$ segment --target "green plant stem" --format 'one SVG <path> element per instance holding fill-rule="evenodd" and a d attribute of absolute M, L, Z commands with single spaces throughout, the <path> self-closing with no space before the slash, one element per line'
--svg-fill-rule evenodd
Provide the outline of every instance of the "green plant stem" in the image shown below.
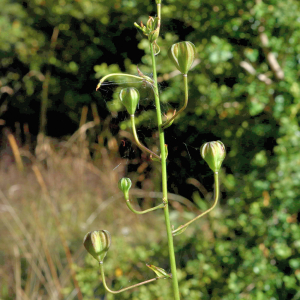
<path fill-rule="evenodd" d="M 156 108 L 159 136 L 161 155 L 162 180 L 163 200 L 166 204 L 164 207 L 164 214 L 168 240 L 169 254 L 172 277 L 172 280 L 174 296 L 174 300 L 180 300 L 179 291 L 178 281 L 177 276 L 176 263 L 174 250 L 173 239 L 170 221 L 169 214 L 169 210 L 167 194 L 167 177 L 166 160 L 165 141 L 163 129 L 161 127 L 162 121 L 160 105 L 158 89 L 156 68 L 155 53 L 154 45 L 152 43 L 150 46 L 152 62 L 153 73 L 154 87 L 154 93 Z M 158 14 L 159 19 L 161 14 Z"/>
<path fill-rule="evenodd" d="M 135 141 L 137 145 L 141 150 L 149 153 L 150 155 L 155 157 L 159 160 L 161 160 L 161 159 L 157 154 L 153 152 L 142 144 L 140 142 L 137 135 L 135 124 L 135 120 L 134 115 L 130 115 L 131 120 L 131 124 Z"/>
<path fill-rule="evenodd" d="M 157 26 L 160 31 L 161 21 L 161 4 L 159 3 L 157 3 L 157 14 L 158 22 L 158 26 Z"/>
<path fill-rule="evenodd" d="M 105 276 L 104 272 L 103 263 L 99 263 L 101 275 L 103 283 L 104 286 L 107 291 L 113 294 L 117 294 L 128 290 L 145 284 L 153 282 L 161 278 L 158 277 L 159 278 L 153 278 L 131 286 L 115 291 L 111 290 L 107 285 L 106 283 Z M 162 278 L 164 277 L 160 277 Z"/>
<path fill-rule="evenodd" d="M 219 187 L 218 172 L 214 172 L 214 202 L 212 206 L 212 207 L 207 210 L 190 221 L 185 224 L 180 226 L 175 230 L 172 232 L 173 234 L 174 235 L 188 226 L 193 222 L 202 217 L 211 211 L 216 207 L 218 201 L 219 195 Z"/>
<path fill-rule="evenodd" d="M 162 125 L 163 130 L 164 129 L 167 128 L 170 123 L 171 126 L 171 123 L 187 106 L 188 102 L 188 83 L 187 74 L 183 74 L 184 86 L 184 94 L 185 92 L 184 104 L 182 108 L 173 116 L 167 121 Z"/>
<path fill-rule="evenodd" d="M 126 203 L 129 209 L 136 214 L 143 214 L 156 210 L 160 208 L 164 208 L 165 205 L 166 204 L 162 203 L 152 208 L 146 210 L 140 211 L 135 210 L 131 205 L 130 201 L 128 198 L 124 200 L 126 200 Z"/>

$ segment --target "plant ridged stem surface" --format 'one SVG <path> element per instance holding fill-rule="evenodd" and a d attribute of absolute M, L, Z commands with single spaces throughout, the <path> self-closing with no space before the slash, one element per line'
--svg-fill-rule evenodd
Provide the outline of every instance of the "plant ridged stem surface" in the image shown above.
<path fill-rule="evenodd" d="M 151 51 L 152 65 L 153 71 L 154 89 L 154 93 L 158 125 L 161 156 L 162 180 L 163 200 L 166 204 L 164 210 L 165 221 L 167 233 L 169 252 L 171 270 L 174 295 L 174 300 L 180 300 L 179 291 L 178 281 L 177 276 L 176 263 L 174 249 L 172 232 L 171 227 L 169 214 L 169 210 L 167 194 L 167 179 L 166 158 L 165 143 L 164 132 L 162 128 L 161 129 L 162 121 L 159 96 L 157 81 L 156 65 L 155 56 L 154 52 L 155 52 L 154 46 L 152 43 L 150 47 Z M 160 17 L 160 14 L 157 15 Z"/>

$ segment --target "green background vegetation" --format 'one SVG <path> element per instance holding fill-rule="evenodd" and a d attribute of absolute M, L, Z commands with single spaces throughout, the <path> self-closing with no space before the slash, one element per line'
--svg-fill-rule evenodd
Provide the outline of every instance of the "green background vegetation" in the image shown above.
<path fill-rule="evenodd" d="M 106 229 L 112 233 L 112 246 L 105 261 L 108 283 L 116 289 L 153 277 L 143 262 L 168 269 L 167 249 L 162 217 L 159 211 L 147 216 L 135 216 L 128 211 L 117 188 L 118 179 L 125 175 L 131 177 L 135 187 L 133 195 L 139 196 L 138 203 L 144 208 L 158 202 L 160 189 L 159 168 L 145 157 L 131 142 L 128 119 L 117 99 L 118 88 L 111 86 L 95 91 L 98 79 L 110 73 L 120 71 L 137 74 L 136 65 L 147 75 L 151 72 L 148 43 L 132 24 L 147 20 L 154 12 L 154 1 L 30 0 L 25 1 L 1 0 L 0 25 L 0 77 L 1 104 L 9 107 L 5 119 L 8 125 L 17 122 L 28 123 L 31 133 L 35 135 L 41 130 L 39 118 L 42 101 L 47 107 L 47 124 L 44 131 L 50 136 L 60 137 L 71 135 L 78 128 L 83 107 L 96 103 L 101 122 L 72 143 L 65 137 L 55 142 L 51 139 L 45 141 L 43 164 L 32 158 L 40 173 L 27 169 L 26 176 L 17 173 L 12 166 L 7 172 L 1 171 L 0 299 L 132 299 L 137 300 L 170 299 L 170 281 L 162 280 L 125 294 L 105 296 L 95 261 L 84 252 L 81 242 L 87 230 Z M 300 196 L 300 135 L 299 122 L 300 96 L 299 68 L 300 64 L 300 1 L 176 0 L 162 1 L 162 19 L 161 37 L 157 40 L 162 50 L 157 59 L 164 112 L 180 107 L 183 96 L 181 76 L 177 76 L 167 56 L 167 49 L 176 41 L 187 40 L 194 43 L 198 54 L 195 67 L 189 73 L 189 106 L 166 132 L 169 149 L 169 191 L 191 200 L 195 205 L 186 207 L 173 196 L 171 218 L 175 227 L 188 220 L 211 204 L 213 177 L 211 171 L 200 158 L 199 147 L 206 141 L 221 139 L 228 151 L 220 176 L 222 197 L 218 208 L 175 239 L 175 243 L 182 299 L 197 300 L 276 299 L 300 299 L 300 233 L 299 222 Z M 142 97 L 137 119 L 141 140 L 155 150 L 154 106 L 150 88 L 140 86 Z M 69 249 L 82 297 L 77 295 L 67 260 Z M 86 121 L 94 120 L 90 108 Z M 148 194 L 154 189 L 155 195 Z"/>

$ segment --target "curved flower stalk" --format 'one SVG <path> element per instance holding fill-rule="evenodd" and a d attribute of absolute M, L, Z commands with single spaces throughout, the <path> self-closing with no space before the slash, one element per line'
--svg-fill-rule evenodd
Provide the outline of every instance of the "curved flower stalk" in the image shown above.
<path fill-rule="evenodd" d="M 132 206 L 129 199 L 129 191 L 130 189 L 132 184 L 130 179 L 128 178 L 121 178 L 118 185 L 120 190 L 123 192 L 126 203 L 126 204 L 130 210 L 136 214 L 143 214 L 156 210 L 160 208 L 165 208 L 163 207 L 167 204 L 163 203 L 162 203 L 152 208 L 146 210 L 140 211 L 135 210 Z"/>
<path fill-rule="evenodd" d="M 158 280 L 156 279 L 166 278 L 170 277 L 169 274 L 163 272 L 164 270 L 160 268 L 153 266 L 149 266 L 153 270 L 158 270 L 160 273 L 156 272 L 157 277 L 142 282 L 122 289 L 114 291 L 109 288 L 106 283 L 103 264 L 104 264 L 104 259 L 108 251 L 111 244 L 111 238 L 110 233 L 106 230 L 100 230 L 96 231 L 88 232 L 84 238 L 83 243 L 86 249 L 99 263 L 101 275 L 104 287 L 109 292 L 115 294 L 120 293 L 139 286 Z"/>
<path fill-rule="evenodd" d="M 146 147 L 139 141 L 135 125 L 135 120 L 134 115 L 130 115 L 131 120 L 131 124 L 135 141 L 137 145 L 141 150 L 149 153 L 152 159 L 153 156 L 156 160 L 161 161 L 160 155 L 159 157 L 156 153 L 155 153 Z"/>
<path fill-rule="evenodd" d="M 104 270 L 103 263 L 101 263 L 99 264 L 101 275 L 102 281 L 105 289 L 109 292 L 113 294 L 116 294 L 129 290 L 140 286 L 146 284 L 153 282 L 159 279 L 166 278 L 168 277 L 156 277 L 149 280 L 144 281 L 134 285 L 118 290 L 115 291 L 110 289 L 107 285 L 106 281 L 105 276 Z"/>
<path fill-rule="evenodd" d="M 128 88 L 126 89 L 122 89 L 119 95 L 119 97 L 122 102 L 130 115 L 132 128 L 135 141 L 137 145 L 141 150 L 149 153 L 153 157 L 160 162 L 160 157 L 155 153 L 146 147 L 140 142 L 136 131 L 134 115 L 138 101 L 139 101 L 139 95 L 138 91 L 134 88 Z M 137 68 L 138 72 L 140 76 L 133 75 L 129 74 L 118 73 L 114 73 L 104 76 L 97 85 L 96 90 L 98 90 L 106 79 L 110 77 L 116 76 L 120 76 L 125 77 L 134 78 L 139 80 L 145 84 L 149 84 L 153 89 L 153 80 L 149 77 L 145 75 Z"/>
<path fill-rule="evenodd" d="M 218 202 L 219 196 L 219 185 L 218 172 L 215 172 L 214 175 L 214 202 L 212 206 L 207 210 L 196 217 L 190 221 L 185 224 L 180 226 L 175 230 L 172 231 L 173 236 L 179 235 L 180 234 L 184 232 L 190 224 L 199 219 L 213 210 L 216 206 Z"/>
<path fill-rule="evenodd" d="M 135 141 L 138 147 L 143 151 L 147 152 L 152 156 L 150 157 L 154 157 L 159 161 L 160 161 L 160 157 L 155 153 L 146 147 L 139 141 L 138 136 L 136 131 L 134 114 L 135 114 L 138 103 L 140 99 L 140 95 L 137 89 L 136 89 L 132 87 L 128 87 L 130 88 L 125 88 L 120 91 L 119 97 L 121 101 L 126 108 L 128 113 L 129 113 L 131 120 L 131 124 Z"/>
<path fill-rule="evenodd" d="M 178 235 L 185 231 L 188 226 L 192 223 L 205 215 L 211 211 L 216 207 L 218 201 L 219 195 L 219 183 L 218 172 L 220 169 L 223 161 L 226 155 L 226 150 L 224 144 L 220 141 L 212 141 L 214 142 L 209 142 L 202 145 L 200 149 L 200 153 L 202 157 L 207 163 L 211 169 L 214 173 L 214 202 L 211 208 L 210 208 L 190 221 L 185 224 L 180 226 L 175 230 L 172 231 L 173 236 Z"/>

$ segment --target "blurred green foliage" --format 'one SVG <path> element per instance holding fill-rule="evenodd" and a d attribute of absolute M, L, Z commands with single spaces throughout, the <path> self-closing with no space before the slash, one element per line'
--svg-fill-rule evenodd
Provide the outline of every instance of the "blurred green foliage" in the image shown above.
<path fill-rule="evenodd" d="M 174 70 L 167 57 L 167 50 L 175 41 L 188 40 L 195 44 L 198 54 L 198 63 L 189 74 L 190 98 L 187 110 L 167 131 L 167 143 L 169 147 L 169 176 L 170 190 L 194 199 L 197 204 L 196 188 L 186 183 L 187 178 L 194 177 L 211 191 L 212 175 L 205 163 L 200 160 L 199 147 L 206 141 L 220 139 L 226 145 L 228 152 L 221 178 L 222 199 L 219 209 L 206 219 L 176 238 L 180 284 L 182 299 L 225 300 L 248 299 L 255 300 L 300 299 L 300 229 L 299 224 L 300 196 L 300 130 L 299 126 L 300 88 L 299 75 L 300 67 L 300 5 L 299 1 L 262 0 L 250 1 L 169 0 L 162 3 L 163 24 L 159 41 L 161 52 L 157 58 L 162 86 L 162 106 L 165 111 L 179 107 L 183 97 L 180 76 L 170 76 Z M 154 9 L 154 1 L 95 1 L 89 0 L 31 1 L 15 1 L 1 0 L 0 34 L 1 40 L 0 49 L 1 87 L 8 86 L 15 91 L 6 99 L 23 114 L 36 115 L 38 111 L 42 88 L 43 74 L 50 68 L 49 110 L 59 111 L 77 123 L 82 105 L 97 102 L 102 119 L 111 113 L 116 117 L 122 116 L 122 106 L 115 99 L 106 103 L 108 95 L 94 92 L 98 79 L 104 75 L 121 70 L 136 74 L 136 63 L 144 73 L 151 73 L 148 44 L 132 25 L 136 20 L 145 22 Z M 142 275 L 133 266 L 151 257 L 151 263 L 167 269 L 164 238 L 151 245 L 147 240 L 123 249 L 122 242 L 116 248 L 122 248 L 122 255 L 114 258 L 108 254 L 106 266 L 108 278 L 119 288 Z M 94 263 L 87 258 L 88 267 L 76 270 L 86 299 L 93 299 L 104 293 Z M 107 295 L 107 299 L 170 299 L 167 279 L 120 296 Z M 148 121 L 155 117 L 148 100 L 144 100 L 136 123 L 155 131 L 154 123 Z M 59 32 L 55 49 L 51 52 L 50 41 L 55 27 Z M 114 271 L 119 267 L 124 274 L 117 279 Z M 126 129 L 130 126 L 126 119 L 119 127 Z"/>

